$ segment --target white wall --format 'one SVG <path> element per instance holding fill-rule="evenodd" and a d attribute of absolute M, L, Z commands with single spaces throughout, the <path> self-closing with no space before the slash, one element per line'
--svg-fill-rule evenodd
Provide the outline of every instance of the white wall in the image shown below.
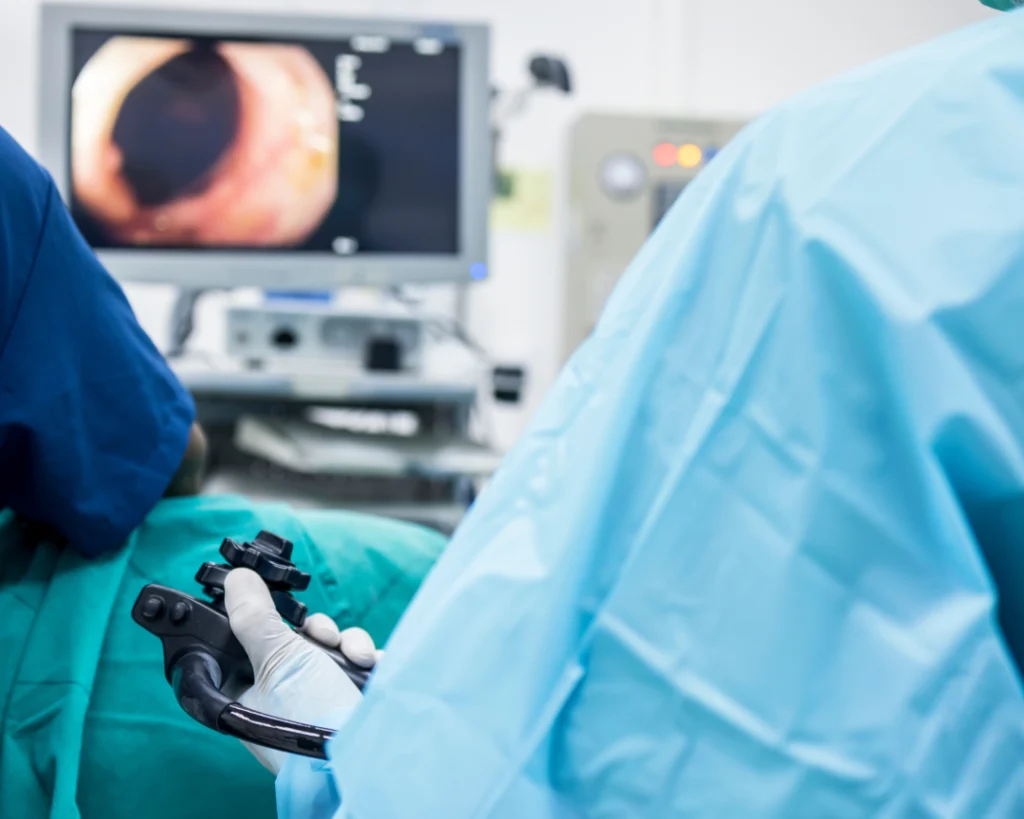
<path fill-rule="evenodd" d="M 745 0 L 734 3 L 694 0 L 686 45 L 693 58 L 686 66 L 693 90 L 683 101 L 702 113 L 758 111 L 826 78 L 901 49 L 994 15 L 977 0 Z"/>
<path fill-rule="evenodd" d="M 137 5 L 210 7 L 226 9 L 425 17 L 489 21 L 493 26 L 493 70 L 499 86 L 522 82 L 526 57 L 542 49 L 564 54 L 574 71 L 577 91 L 571 100 L 553 96 L 540 97 L 508 134 L 504 156 L 509 163 L 558 169 L 567 125 L 580 109 L 601 109 L 752 116 L 793 93 L 851 67 L 988 16 L 977 0 L 632 0 L 211 0 L 137 0 Z M 492 280 L 475 289 L 471 300 L 473 333 L 499 358 L 528 364 L 533 388 L 526 410 L 503 415 L 498 424 L 499 437 L 508 444 L 556 374 L 561 325 L 562 248 L 557 221 L 550 232 L 535 234 L 496 233 L 492 245 Z M 31 149 L 35 143 L 36 24 L 39 0 L 0 0 L 0 123 Z M 133 295 L 142 320 L 159 338 L 165 326 L 166 294 Z"/>

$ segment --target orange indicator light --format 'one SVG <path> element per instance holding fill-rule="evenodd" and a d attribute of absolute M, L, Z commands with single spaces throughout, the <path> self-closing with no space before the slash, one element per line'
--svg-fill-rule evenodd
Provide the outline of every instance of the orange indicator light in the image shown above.
<path fill-rule="evenodd" d="M 701 164 L 703 157 L 702 151 L 697 145 L 691 144 L 684 144 L 678 148 L 678 161 L 681 166 L 685 168 L 695 168 Z"/>

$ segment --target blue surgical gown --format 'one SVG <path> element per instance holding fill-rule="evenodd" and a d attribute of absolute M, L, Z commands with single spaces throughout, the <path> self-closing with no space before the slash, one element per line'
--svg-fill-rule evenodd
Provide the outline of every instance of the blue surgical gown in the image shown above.
<path fill-rule="evenodd" d="M 194 415 L 194 404 L 138 323 L 120 287 L 105 270 L 77 230 L 50 176 L 27 155 L 8 134 L 0 130 L 0 504 L 31 520 L 48 525 L 87 556 L 118 547 L 159 500 L 182 460 Z"/>
<path fill-rule="evenodd" d="M 283 819 L 328 815 L 300 812 L 308 799 L 340 794 L 339 816 L 351 819 L 676 819 L 1018 818 L 1024 816 L 1024 699 L 1018 667 L 1024 628 L 1024 14 L 1016 12 L 865 67 L 789 101 L 748 127 L 688 188 L 626 272 L 593 334 L 568 364 L 539 414 L 486 490 L 398 626 L 367 696 L 331 744 L 333 788 L 314 785 L 327 774 L 293 760 L 277 784 Z"/>

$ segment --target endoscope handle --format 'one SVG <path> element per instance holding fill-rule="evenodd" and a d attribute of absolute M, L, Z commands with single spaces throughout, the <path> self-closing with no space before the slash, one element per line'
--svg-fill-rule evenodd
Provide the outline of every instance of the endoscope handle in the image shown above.
<path fill-rule="evenodd" d="M 289 753 L 323 759 L 327 758 L 325 745 L 335 732 L 325 728 L 294 722 L 251 710 L 230 699 L 220 690 L 221 674 L 218 664 L 211 656 L 198 650 L 186 653 L 175 663 L 171 676 L 172 687 L 179 705 L 191 716 L 206 727 L 250 743 Z"/>
<path fill-rule="evenodd" d="M 257 572 L 269 589 L 278 613 L 293 627 L 302 627 L 306 617 L 306 607 L 291 596 L 291 591 L 305 589 L 311 579 L 291 562 L 292 543 L 269 532 L 260 532 L 252 542 L 239 543 L 225 538 L 220 550 L 228 564 L 205 563 L 195 577 L 213 601 L 205 602 L 177 590 L 155 584 L 143 587 L 131 611 L 135 622 L 162 640 L 165 672 L 180 706 L 201 725 L 249 743 L 294 754 L 326 759 L 325 744 L 334 735 L 330 729 L 298 723 L 248 709 L 226 695 L 221 688 L 233 689 L 253 683 L 253 670 L 249 658 L 232 631 L 224 604 L 224 584 L 231 569 L 245 566 Z M 367 683 L 372 671 L 355 664 L 337 648 L 327 648 L 301 631 L 297 634 L 330 657 L 361 691 Z"/>
<path fill-rule="evenodd" d="M 171 682 L 171 665 L 177 662 L 178 655 L 191 648 L 196 641 L 206 647 L 208 656 L 212 654 L 228 668 L 247 669 L 246 674 L 251 683 L 252 673 L 247 656 L 231 630 L 229 619 L 221 603 L 208 603 L 176 590 L 156 584 L 149 584 L 142 589 L 132 611 L 134 621 L 163 641 L 165 653 L 165 674 Z M 354 663 L 338 649 L 325 646 L 298 630 L 299 635 L 330 657 L 362 692 L 373 669 L 366 669 Z"/>

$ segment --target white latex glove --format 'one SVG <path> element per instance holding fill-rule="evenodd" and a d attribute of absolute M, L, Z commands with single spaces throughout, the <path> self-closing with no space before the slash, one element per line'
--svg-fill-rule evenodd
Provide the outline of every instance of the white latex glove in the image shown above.
<path fill-rule="evenodd" d="M 254 671 L 255 684 L 238 697 L 241 704 L 254 710 L 294 721 L 315 724 L 327 714 L 340 708 L 353 707 L 361 701 L 361 692 L 331 658 L 291 629 L 282 619 L 263 580 L 253 571 L 244 568 L 231 571 L 225 580 L 225 605 L 232 630 L 249 657 Z M 321 613 L 308 617 L 303 630 L 309 637 L 326 646 L 339 649 L 356 664 L 368 668 L 374 666 L 378 653 L 368 633 L 356 628 L 340 631 L 330 618 Z M 286 754 L 243 742 L 261 763 L 276 775 L 284 763 Z"/>

